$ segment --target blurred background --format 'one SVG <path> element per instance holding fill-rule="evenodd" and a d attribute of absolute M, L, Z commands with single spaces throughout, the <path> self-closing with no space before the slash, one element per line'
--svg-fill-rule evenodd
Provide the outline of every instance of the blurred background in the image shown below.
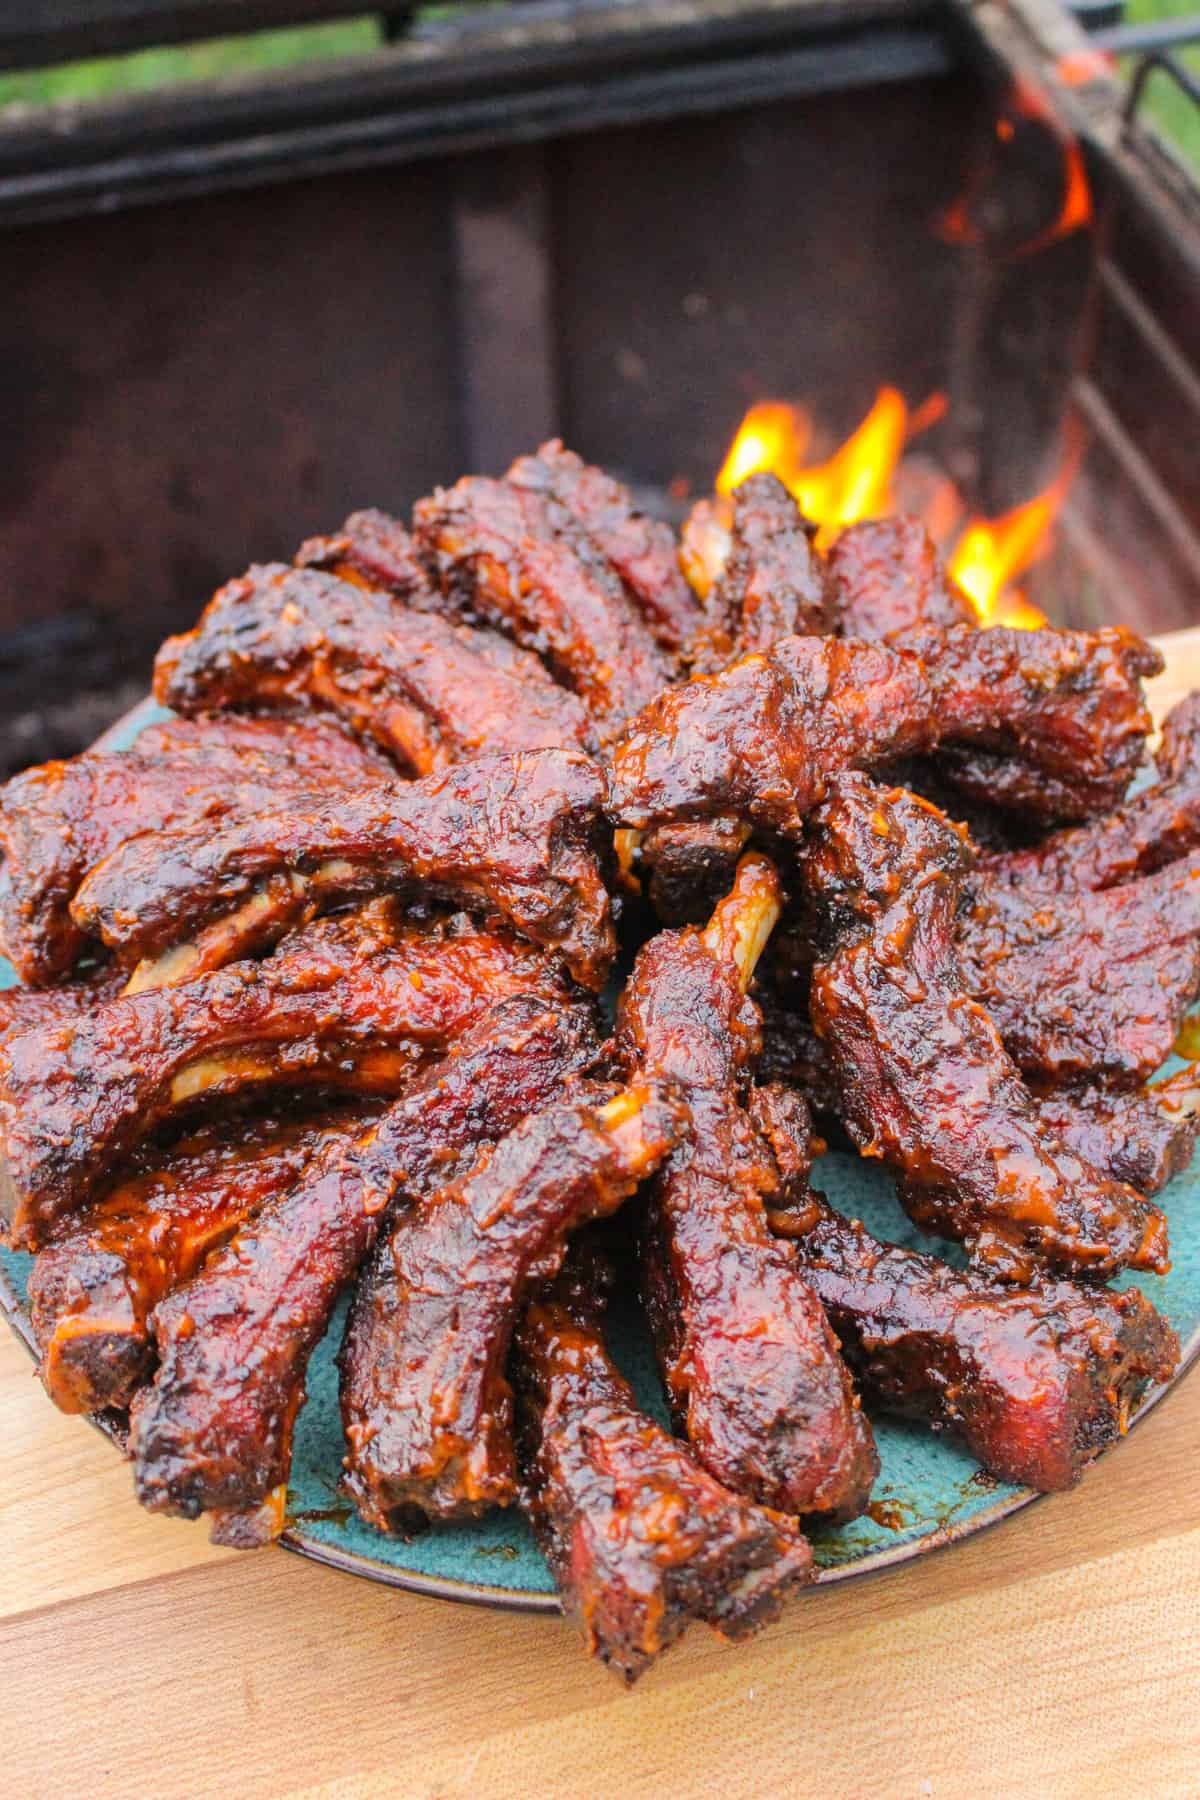
<path fill-rule="evenodd" d="M 371 504 L 404 512 L 419 494 L 469 468 L 493 470 L 553 433 L 633 482 L 645 504 L 669 518 L 759 466 L 776 468 L 830 535 L 849 519 L 898 507 L 922 514 L 984 619 L 1126 620 L 1156 631 L 1200 620 L 1200 18 L 1176 0 L 806 0 L 547 0 L 367 13 L 335 0 L 42 0 L 0 9 L 0 225 L 6 248 L 0 304 L 0 387 L 7 451 L 0 467 L 0 756 L 4 771 L 81 748 L 144 691 L 156 642 L 192 620 L 218 582 Z"/>

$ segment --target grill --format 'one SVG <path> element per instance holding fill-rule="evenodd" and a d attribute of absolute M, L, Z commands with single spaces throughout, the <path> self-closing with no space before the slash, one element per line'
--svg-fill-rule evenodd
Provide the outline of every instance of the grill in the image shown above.
<path fill-rule="evenodd" d="M 228 84 L 6 116 L 0 126 L 0 224 L 6 249 L 0 356 L 9 452 L 0 476 L 0 757 L 6 767 L 78 749 L 141 688 L 153 646 L 249 560 L 280 556 L 362 503 L 398 508 L 466 468 L 492 469 L 552 433 L 634 482 L 658 507 L 707 488 L 746 406 L 767 394 L 800 399 L 834 443 L 863 416 L 881 382 L 948 401 L 920 448 L 979 512 L 996 515 L 1041 487 L 1068 451 L 1079 463 L 1050 556 L 1030 581 L 1031 596 L 1060 623 L 1120 617 L 1155 631 L 1193 620 L 1200 600 L 1200 193 L 1148 132 L 1106 64 L 1079 25 L 1039 0 L 771 0 L 628 0 L 624 3 L 470 8 L 434 24 L 392 19 L 393 41 L 370 56 Z M 0 57 L 12 64 L 352 10 L 355 5 L 55 0 L 29 25 L 0 31 Z"/>

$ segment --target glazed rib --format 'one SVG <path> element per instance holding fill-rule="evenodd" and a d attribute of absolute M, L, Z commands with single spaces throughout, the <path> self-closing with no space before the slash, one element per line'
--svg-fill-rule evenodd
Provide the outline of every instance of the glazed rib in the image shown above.
<path fill-rule="evenodd" d="M 538 659 L 514 647 L 496 633 L 453 624 L 439 615 L 398 606 L 389 594 L 312 570 L 274 564 L 258 567 L 217 591 L 193 633 L 166 641 L 156 659 L 155 694 L 160 701 L 184 712 L 241 706 L 315 705 L 330 708 L 354 730 L 378 742 L 411 774 L 420 776 L 479 755 L 590 743 L 589 721 L 582 705 L 550 680 Z"/>
<path fill-rule="evenodd" d="M 1200 1068 L 1192 1063 L 1170 1077 L 1130 1091 L 1113 1090 L 1094 1084 L 1053 1088 L 1034 1098 L 1043 1131 L 1059 1138 L 1068 1149 L 1112 1179 L 1126 1182 L 1143 1194 L 1156 1194 L 1191 1163 L 1200 1122 Z"/>
<path fill-rule="evenodd" d="M 1156 1194 L 1191 1162 L 1200 1121 L 1200 1085 L 1196 1065 L 1190 1065 L 1169 1078 L 1125 1091 L 1091 1081 L 1030 1091 L 1041 1135 L 1056 1140 L 1104 1178 L 1128 1184 L 1144 1195 Z M 817 1115 L 823 1136 L 841 1141 L 841 1093 L 831 1048 L 814 1034 L 806 1005 L 787 1004 L 769 987 L 757 994 L 763 1017 L 763 1048 L 757 1072 L 760 1083 L 783 1082 L 805 1095 Z"/>
<path fill-rule="evenodd" d="M 640 828 L 735 814 L 764 829 L 794 836 L 840 770 L 879 763 L 901 754 L 965 742 L 1011 753 L 1028 776 L 1025 804 L 1037 815 L 1040 791 L 1055 818 L 1067 804 L 1079 818 L 1089 816 L 1119 801 L 1136 766 L 1149 724 L 1138 678 L 1159 669 L 1161 658 L 1133 633 L 1110 628 L 1091 634 L 1056 631 L 979 630 L 962 624 L 941 632 L 909 633 L 903 647 L 807 637 L 782 639 L 768 652 L 663 694 L 632 721 L 613 749 L 608 806 L 615 825 Z"/>
<path fill-rule="evenodd" d="M 541 655 L 556 677 L 580 696 L 605 742 L 670 680 L 673 667 L 610 561 L 567 512 L 538 492 L 503 481 L 469 477 L 417 504 L 414 515 L 417 545 L 435 569 L 446 605 L 461 615 L 502 629 L 520 645 Z"/>
<path fill-rule="evenodd" d="M 514 997 L 486 1013 L 356 1140 L 329 1145 L 291 1190 L 267 1203 L 193 1281 L 160 1304 L 152 1318 L 160 1370 L 134 1407 L 132 1444 L 137 1491 L 144 1506 L 194 1517 L 203 1510 L 218 1513 L 215 1535 L 243 1546 L 276 1528 L 281 1512 L 275 1498 L 287 1480 L 295 1419 L 303 1400 L 307 1362 L 327 1327 L 336 1300 L 365 1257 L 393 1200 L 426 1193 L 477 1141 L 502 1130 L 594 1051 L 589 1009 L 527 995 Z"/>
<path fill-rule="evenodd" d="M 25 981 L 41 985 L 66 974 L 86 948 L 86 935 L 70 917 L 69 906 L 87 871 L 125 841 L 139 833 L 215 819 L 327 788 L 363 788 L 390 773 L 382 758 L 330 723 L 223 719 L 171 720 L 145 729 L 130 752 L 92 754 L 27 770 L 0 789 L 0 839 L 5 855 L 0 881 L 0 934 L 4 950 Z"/>
<path fill-rule="evenodd" d="M 784 485 L 774 475 L 763 473 L 750 476 L 734 492 L 730 551 L 712 594 L 712 621 L 694 662 L 698 672 L 713 672 L 747 655 L 768 651 L 777 640 L 793 635 L 822 635 L 831 628 L 824 566 L 812 543 L 815 532 Z"/>
<path fill-rule="evenodd" d="M 734 887 L 705 929 L 659 934 L 642 949 L 618 1007 L 617 1045 L 627 1076 L 676 1081 L 689 1109 L 689 1133 L 657 1177 L 648 1206 L 642 1260 L 643 1293 L 674 1418 L 703 1465 L 726 1486 L 785 1513 L 854 1516 L 864 1508 L 879 1467 L 873 1441 L 819 1304 L 770 1234 L 764 1206 L 778 1191 L 778 1175 L 770 1148 L 745 1109 L 745 1091 L 759 1044 L 759 1013 L 745 991 L 779 908 L 779 884 L 769 861 L 753 853 L 741 861 Z"/>
<path fill-rule="evenodd" d="M 230 1237 L 247 1216 L 295 1184 L 312 1156 L 333 1132 L 347 1141 L 362 1130 L 371 1113 L 369 1102 L 307 1120 L 283 1120 L 255 1115 L 201 1128 L 165 1152 L 145 1150 L 136 1170 L 92 1206 L 69 1233 L 38 1253 L 28 1284 L 31 1320 L 41 1352 L 40 1372 L 48 1393 L 61 1410 L 74 1413 L 126 1407 L 154 1364 L 148 1317 L 162 1298 L 197 1272 L 209 1255 Z"/>
<path fill-rule="evenodd" d="M 977 626 L 978 621 L 968 598 L 950 577 L 924 525 L 916 518 L 895 515 L 851 524 L 841 532 L 829 551 L 827 562 L 830 615 L 839 636 L 880 642 L 917 627 L 944 627 L 962 623 Z"/>
<path fill-rule="evenodd" d="M 273 1089 L 328 1087 L 368 1094 L 395 1094 L 425 1058 L 439 1053 L 492 1003 L 515 990 L 563 991 L 544 958 L 512 936 L 455 925 L 409 926 L 386 903 L 358 915 L 335 918 L 292 936 L 264 963 L 240 963 L 186 985 L 118 999 L 77 1019 L 11 1036 L 0 1049 L 0 1127 L 3 1133 L 3 1209 L 13 1245 L 35 1249 L 95 1192 L 100 1182 L 150 1131 L 195 1102 Z"/>
<path fill-rule="evenodd" d="M 305 539 L 293 560 L 298 568 L 317 568 L 342 580 L 386 591 L 405 605 L 428 611 L 435 600 L 429 576 L 419 559 L 410 534 L 398 520 L 380 509 L 363 509 L 350 515 L 337 533 Z"/>
<path fill-rule="evenodd" d="M 1001 1480 L 1049 1491 L 1071 1487 L 1096 1455 L 1123 1433 L 1129 1412 L 1148 1383 L 1168 1380 L 1178 1363 L 1179 1347 L 1174 1331 L 1137 1289 L 1118 1292 L 1082 1288 L 1063 1281 L 1045 1281 L 1025 1290 L 1003 1289 L 972 1273 L 959 1273 L 933 1257 L 880 1243 L 859 1224 L 820 1206 L 814 1223 L 795 1240 L 799 1258 L 869 1395 L 897 1413 L 922 1419 L 961 1438 L 988 1471 Z"/>
<path fill-rule="evenodd" d="M 511 1395 L 504 1371 L 513 1327 L 529 1281 L 556 1273 L 570 1229 L 614 1210 L 657 1167 L 678 1138 L 682 1123 L 677 1107 L 652 1086 L 626 1088 L 604 1104 L 567 1099 L 533 1114 L 495 1146 L 484 1147 L 469 1174 L 421 1200 L 394 1235 L 395 1284 L 377 1294 L 388 1357 L 377 1362 L 366 1385 L 351 1362 L 344 1408 L 352 1448 L 348 1484 L 366 1518 L 395 1530 L 416 1517 L 467 1518 L 516 1498 Z"/>
<path fill-rule="evenodd" d="M 421 1163 L 416 1173 L 407 1163 L 393 1213 L 362 1268 L 351 1305 L 339 1360 L 341 1409 L 347 1444 L 342 1484 L 363 1520 L 384 1531 L 405 1530 L 412 1512 L 407 1497 L 410 1425 L 396 1415 L 412 1395 L 414 1354 L 425 1355 L 411 1340 L 411 1306 L 400 1286 L 396 1252 L 400 1238 L 410 1229 L 410 1208 L 431 1197 L 457 1171 L 436 1161 Z M 500 1039 L 500 1055 L 490 1047 L 484 1028 L 479 1030 L 480 1096 L 473 1113 L 470 1136 L 462 1139 L 467 1171 L 481 1146 L 507 1134 L 525 1118 L 553 1104 L 566 1083 L 595 1063 L 600 1049 L 587 1015 L 579 1010 L 553 1018 L 546 1011 L 536 1017 L 541 1038 L 516 1031 Z M 507 1087 L 500 1078 L 508 1070 Z"/>
<path fill-rule="evenodd" d="M 723 1488 L 680 1443 L 642 1412 L 604 1346 L 595 1298 L 575 1281 L 561 1281 L 530 1303 L 516 1334 L 514 1362 L 525 1506 L 555 1578 L 566 1611 L 581 1630 L 589 1651 L 631 1685 L 695 1621 L 705 1622 L 727 1639 L 745 1638 L 777 1616 L 784 1598 L 812 1577 L 811 1551 L 792 1523 Z"/>
<path fill-rule="evenodd" d="M 904 790 L 882 790 L 861 774 L 844 775 L 815 817 L 803 875 L 815 900 L 827 910 L 832 949 L 813 969 L 812 1023 L 831 1051 L 841 1090 L 843 1115 L 854 1142 L 895 1170 L 900 1198 L 922 1228 L 965 1242 L 976 1259 L 1007 1279 L 1026 1280 L 1040 1267 L 1083 1278 L 1106 1279 L 1127 1266 L 1161 1272 L 1167 1265 L 1166 1225 L 1161 1213 L 1131 1188 L 1105 1179 L 1042 1130 L 1034 1105 L 989 1016 L 968 994 L 954 943 L 954 919 L 969 858 L 967 840 L 931 805 Z"/>
<path fill-rule="evenodd" d="M 604 783 L 599 767 L 575 752 L 549 751 L 507 757 L 488 757 L 440 775 L 343 797 L 321 809 L 258 811 L 214 831 L 181 832 L 132 842 L 94 870 L 75 898 L 74 915 L 128 960 L 157 955 L 276 881 L 294 903 L 315 910 L 350 899 L 399 889 L 500 916 L 542 947 L 556 951 L 585 985 L 600 987 L 615 947 L 610 905 L 595 852 Z M 243 952 L 255 944 L 253 926 L 238 946 Z M 275 926 L 269 911 L 260 930 Z"/>
<path fill-rule="evenodd" d="M 1200 985 L 1200 851 L 1150 875 L 1097 893 L 1052 892 L 1024 884 L 1009 886 L 982 880 L 958 933 L 959 951 L 968 987 L 990 1014 L 1011 1056 L 1027 1073 L 1054 1082 L 1092 1078 L 1130 1084 L 1145 1080 L 1164 1062 Z"/>
<path fill-rule="evenodd" d="M 519 458 L 508 471 L 508 482 L 552 504 L 551 518 L 561 507 L 608 560 L 639 608 L 660 646 L 673 653 L 688 650 L 704 617 L 681 572 L 676 542 L 670 528 L 637 510 L 628 489 L 554 440 L 542 445 L 534 455 Z"/>
<path fill-rule="evenodd" d="M 1156 757 L 1157 781 L 1092 823 L 1055 832 L 1030 849 L 990 855 L 982 860 L 981 871 L 988 883 L 1076 894 L 1121 886 L 1200 850 L 1200 694 L 1191 694 L 1178 704 L 1165 720 Z"/>

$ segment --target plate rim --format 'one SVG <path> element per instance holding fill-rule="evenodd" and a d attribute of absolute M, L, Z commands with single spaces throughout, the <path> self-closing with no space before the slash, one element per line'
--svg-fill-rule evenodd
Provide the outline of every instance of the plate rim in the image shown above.
<path fill-rule="evenodd" d="M 505 1588 L 482 1582 L 429 1574 L 378 1561 L 364 1552 L 342 1548 L 289 1523 L 275 1542 L 286 1551 L 352 1576 L 429 1598 L 516 1613 L 562 1616 L 564 1609 L 558 1593 Z M 870 1576 L 949 1547 L 991 1528 L 1049 1496 L 1024 1486 L 962 1520 L 939 1526 L 931 1533 L 894 1546 L 882 1546 L 861 1557 L 818 1570 L 813 1587 Z M 0 1310 L 9 1328 L 35 1364 L 41 1359 L 25 1303 L 12 1282 L 8 1269 L 0 1262 Z M 88 749 L 98 751 L 126 748 L 131 727 L 139 732 L 167 711 L 148 694 L 101 733 Z M 1179 1363 L 1169 1380 L 1150 1389 L 1127 1424 L 1126 1437 L 1181 1381 L 1200 1357 L 1200 1322 L 1182 1347 Z M 123 1414 L 112 1412 L 83 1416 L 123 1453 Z M 1102 1465 L 1108 1449 L 1095 1461 Z"/>
<path fill-rule="evenodd" d="M 564 1610 L 558 1593 L 504 1588 L 487 1583 L 421 1573 L 376 1560 L 365 1553 L 335 1546 L 290 1524 L 275 1542 L 284 1550 L 349 1575 L 430 1598 L 523 1614 L 562 1615 Z M 864 1556 L 819 1570 L 812 1586 L 830 1586 L 838 1582 L 873 1575 L 952 1546 L 992 1527 L 1050 1496 L 1026 1486 L 962 1520 L 936 1528 L 932 1533 L 895 1546 L 884 1546 Z M 0 1309 L 12 1333 L 36 1365 L 39 1355 L 25 1303 L 15 1287 L 7 1269 L 0 1263 Z M 1125 1437 L 1181 1382 L 1200 1357 L 1200 1323 L 1182 1347 L 1179 1364 L 1169 1380 L 1150 1389 L 1129 1421 Z M 83 1416 L 119 1450 L 123 1450 L 122 1415 L 115 1413 Z M 1113 1445 L 1084 1471 L 1084 1477 L 1103 1462 Z"/>

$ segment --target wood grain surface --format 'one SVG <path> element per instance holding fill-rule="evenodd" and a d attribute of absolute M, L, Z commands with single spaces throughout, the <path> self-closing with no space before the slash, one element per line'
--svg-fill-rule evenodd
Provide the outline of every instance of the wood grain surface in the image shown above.
<path fill-rule="evenodd" d="M 64 1796 L 247 1797 L 562 1797 L 566 1800 L 718 1794 L 721 1800 L 910 1800 L 1032 1796 L 1195 1797 L 1200 1787 L 1200 1371 L 1185 1380 L 1071 1494 L 1052 1497 L 984 1534 L 891 1572 L 802 1595 L 780 1623 L 749 1645 L 730 1647 L 697 1630 L 630 1694 L 585 1658 L 564 1621 L 500 1614 L 403 1595 L 272 1550 L 246 1555 L 212 1549 L 202 1527 L 148 1517 L 133 1504 L 128 1469 L 100 1435 L 51 1408 L 15 1339 L 0 1340 L 0 1691 L 4 1696 L 0 1796 Z M 1164 640 L 1171 666 L 1154 691 L 1158 707 L 1200 681 L 1200 630 Z"/>

